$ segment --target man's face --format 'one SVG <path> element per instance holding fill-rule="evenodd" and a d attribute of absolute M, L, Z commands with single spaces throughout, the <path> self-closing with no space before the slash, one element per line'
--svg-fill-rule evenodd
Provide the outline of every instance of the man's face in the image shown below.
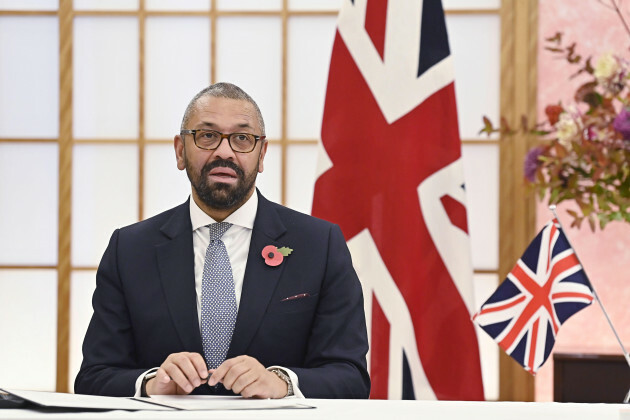
<path fill-rule="evenodd" d="M 224 139 L 216 150 L 200 150 L 194 143 L 192 134 L 188 134 L 183 137 L 178 134 L 175 138 L 175 148 L 178 168 L 186 171 L 193 188 L 193 196 L 211 209 L 231 212 L 240 207 L 253 194 L 258 171 L 263 173 L 263 162 L 268 143 L 259 141 L 251 153 L 237 153 L 231 150 L 227 139 Z M 262 135 L 254 106 L 247 101 L 205 96 L 199 99 L 187 125 L 186 129 L 212 129 L 226 134 L 239 132 Z"/>

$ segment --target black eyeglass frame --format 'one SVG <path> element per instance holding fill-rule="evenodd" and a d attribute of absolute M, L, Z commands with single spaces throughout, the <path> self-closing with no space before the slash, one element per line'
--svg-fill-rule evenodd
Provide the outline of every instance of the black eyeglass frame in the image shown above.
<path fill-rule="evenodd" d="M 200 129 L 185 129 L 180 131 L 180 135 L 192 134 L 194 143 L 199 149 L 206 150 L 215 150 L 219 148 L 223 140 L 223 139 L 227 139 L 229 145 L 232 151 L 236 153 L 251 153 L 256 147 L 258 141 L 264 141 L 267 137 L 263 135 L 259 136 L 249 133 L 222 133 L 216 130 Z M 202 147 L 197 143 L 196 136 L 196 132 L 211 132 L 216 133 L 220 136 L 220 140 L 217 145 L 213 148 L 208 148 Z M 239 135 L 243 135 L 252 136 L 255 140 L 251 150 L 245 151 L 235 150 L 232 146 L 230 138 L 234 135 Z"/>

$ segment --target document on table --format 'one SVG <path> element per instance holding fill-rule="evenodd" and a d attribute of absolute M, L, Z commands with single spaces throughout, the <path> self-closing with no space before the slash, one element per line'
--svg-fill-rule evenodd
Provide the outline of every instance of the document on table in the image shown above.
<path fill-rule="evenodd" d="M 248 399 L 238 396 L 185 395 L 157 395 L 149 398 L 136 398 L 136 400 L 145 401 L 149 403 L 158 404 L 182 410 L 250 410 L 273 409 L 292 409 L 315 408 L 315 407 L 306 403 L 304 399 L 298 398 L 272 399 Z"/>
<path fill-rule="evenodd" d="M 210 396 L 202 395 L 154 396 L 150 398 L 136 398 L 110 397 L 76 394 L 8 389 L 0 389 L 0 393 L 5 393 L 15 400 L 21 399 L 27 402 L 41 407 L 62 408 L 85 410 L 129 410 L 133 411 L 140 410 L 246 410 L 315 408 L 314 406 L 306 404 L 304 399 L 298 398 L 276 399 L 248 399 L 238 396 Z"/>
<path fill-rule="evenodd" d="M 110 397 L 76 394 L 50 392 L 7 389 L 0 389 L 11 396 L 42 407 L 79 409 L 88 410 L 173 410 L 173 408 L 157 405 L 148 404 L 145 402 L 128 398 Z"/>

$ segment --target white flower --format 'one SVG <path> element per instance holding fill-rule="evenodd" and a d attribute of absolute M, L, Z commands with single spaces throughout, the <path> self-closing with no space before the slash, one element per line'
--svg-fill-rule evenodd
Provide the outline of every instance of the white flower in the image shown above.
<path fill-rule="evenodd" d="M 596 63 L 594 71 L 594 76 L 600 81 L 608 79 L 614 76 L 618 72 L 619 68 L 619 64 L 617 60 L 610 52 L 601 56 Z"/>
<path fill-rule="evenodd" d="M 596 138 L 594 139 L 601 141 L 607 140 L 608 136 L 608 132 L 605 130 L 603 130 L 595 129 Z"/>
<path fill-rule="evenodd" d="M 559 115 L 559 121 L 555 125 L 556 131 L 556 135 L 560 144 L 566 147 L 570 145 L 571 141 L 571 138 L 575 136 L 579 131 L 579 127 L 577 122 L 570 113 L 564 112 Z"/>

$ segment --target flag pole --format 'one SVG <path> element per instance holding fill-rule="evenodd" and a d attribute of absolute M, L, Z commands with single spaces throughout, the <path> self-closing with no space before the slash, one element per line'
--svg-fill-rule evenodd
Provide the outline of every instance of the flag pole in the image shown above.
<path fill-rule="evenodd" d="M 592 283 L 589 278 L 589 282 L 593 291 L 593 295 L 599 304 L 605 317 L 615 336 L 621 348 L 627 363 L 630 368 L 630 357 L 618 334 L 599 297 Z M 588 275 L 586 275 L 586 270 L 585 270 L 577 253 L 571 243 L 567 235 L 565 234 L 570 247 L 574 250 L 574 253 L 579 263 L 582 267 L 588 280 Z M 562 227 L 560 221 L 556 212 L 556 205 L 550 205 L 549 208 L 553 214 L 558 223 Z M 630 399 L 630 392 L 629 390 L 624 402 L 628 402 Z"/>

